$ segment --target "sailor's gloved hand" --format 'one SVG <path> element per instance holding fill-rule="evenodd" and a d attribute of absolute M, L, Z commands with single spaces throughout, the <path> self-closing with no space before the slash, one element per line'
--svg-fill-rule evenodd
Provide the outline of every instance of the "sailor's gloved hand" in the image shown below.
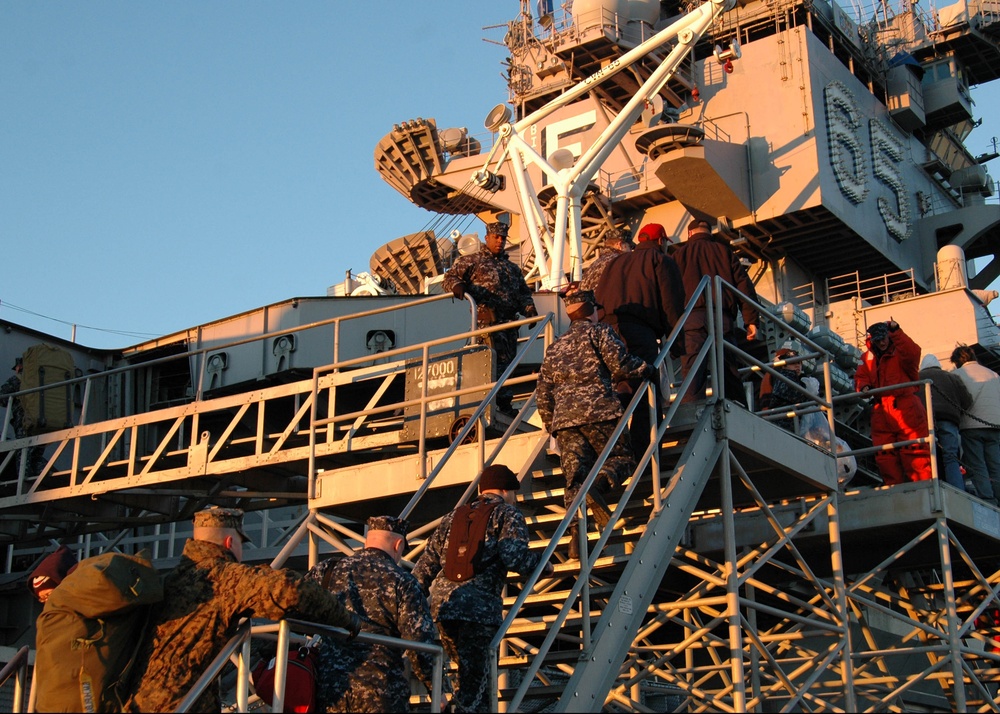
<path fill-rule="evenodd" d="M 537 317 L 538 313 L 536 308 L 533 303 L 527 306 L 524 310 L 523 314 L 527 318 Z"/>
<path fill-rule="evenodd" d="M 890 320 L 886 322 L 889 331 L 892 332 L 898 331 L 900 328 L 897 322 L 893 320 Z"/>
<path fill-rule="evenodd" d="M 460 299 L 464 299 L 466 291 L 466 286 L 463 282 L 458 282 L 452 287 L 452 292 L 455 298 Z"/>
<path fill-rule="evenodd" d="M 361 631 L 362 622 L 360 618 L 352 613 L 353 617 L 352 624 L 348 629 L 350 633 L 348 639 L 348 641 L 354 640 Z"/>

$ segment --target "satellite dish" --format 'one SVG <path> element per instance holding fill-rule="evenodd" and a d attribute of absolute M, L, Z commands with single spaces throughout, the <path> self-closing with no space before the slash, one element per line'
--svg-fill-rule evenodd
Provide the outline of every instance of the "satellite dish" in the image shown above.
<path fill-rule="evenodd" d="M 557 171 L 570 168 L 574 165 L 576 158 L 570 149 L 562 148 L 554 151 L 548 156 L 548 160 L 551 166 Z"/>
<path fill-rule="evenodd" d="M 510 121 L 512 113 L 509 107 L 504 104 L 498 104 L 488 114 L 484 123 L 486 128 L 492 132 L 498 131 L 500 127 Z"/>
<path fill-rule="evenodd" d="M 439 138 L 441 142 L 443 150 L 450 153 L 454 153 L 459 148 L 466 137 L 466 133 L 465 129 L 452 127 L 445 129 L 439 132 Z"/>
<path fill-rule="evenodd" d="M 482 245 L 476 234 L 465 234 L 456 242 L 459 253 L 464 256 L 474 254 L 480 251 Z"/>

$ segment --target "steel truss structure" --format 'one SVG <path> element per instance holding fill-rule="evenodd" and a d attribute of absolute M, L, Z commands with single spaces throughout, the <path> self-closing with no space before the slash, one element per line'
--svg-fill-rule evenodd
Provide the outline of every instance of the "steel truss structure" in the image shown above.
<path fill-rule="evenodd" d="M 995 534 L 985 533 L 976 526 L 997 516 L 996 511 L 937 481 L 843 494 L 832 491 L 778 505 L 767 504 L 732 451 L 728 460 L 731 476 L 720 472 L 721 485 L 739 483 L 754 495 L 752 506 L 699 515 L 691 524 L 691 543 L 676 550 L 666 580 L 688 584 L 673 600 L 664 600 L 653 609 L 631 649 L 628 670 L 634 673 L 613 692 L 616 702 L 642 706 L 626 696 L 637 683 L 656 680 L 676 692 L 683 711 L 1000 711 L 1000 655 L 995 638 L 1000 632 L 980 624 L 983 614 L 999 606 L 1000 576 Z M 872 536 L 882 541 L 865 551 L 862 542 Z"/>

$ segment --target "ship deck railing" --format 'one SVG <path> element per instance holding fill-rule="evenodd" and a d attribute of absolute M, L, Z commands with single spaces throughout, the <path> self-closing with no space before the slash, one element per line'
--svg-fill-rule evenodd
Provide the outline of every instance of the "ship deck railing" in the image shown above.
<path fill-rule="evenodd" d="M 858 271 L 832 277 L 826 279 L 826 289 L 830 302 L 855 298 L 874 304 L 879 304 L 891 301 L 899 296 L 914 296 L 918 293 L 913 269 L 888 273 L 872 278 L 862 278 Z"/>

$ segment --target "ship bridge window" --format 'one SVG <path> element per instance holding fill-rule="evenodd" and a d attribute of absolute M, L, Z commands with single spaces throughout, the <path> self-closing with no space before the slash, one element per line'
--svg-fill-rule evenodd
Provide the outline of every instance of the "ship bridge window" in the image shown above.
<path fill-rule="evenodd" d="M 925 73 L 922 79 L 922 84 L 926 87 L 940 82 L 954 79 L 964 86 L 965 84 L 964 74 L 961 67 L 957 66 L 953 59 L 948 59 L 931 65 L 925 68 Z"/>

